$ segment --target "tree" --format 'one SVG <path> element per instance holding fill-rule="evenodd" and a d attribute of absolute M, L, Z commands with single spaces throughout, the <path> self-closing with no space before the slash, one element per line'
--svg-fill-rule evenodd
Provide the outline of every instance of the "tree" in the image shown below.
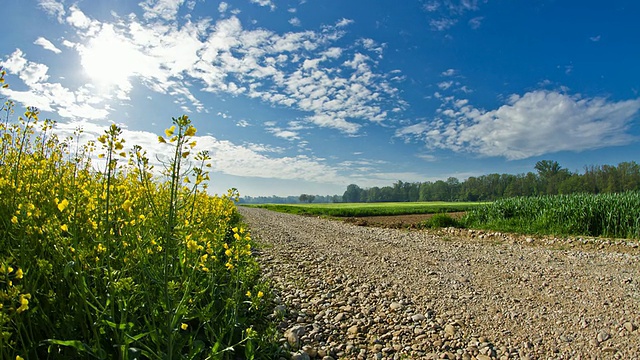
<path fill-rule="evenodd" d="M 300 202 L 306 202 L 311 203 L 315 200 L 315 196 L 314 195 L 302 194 L 299 197 Z"/>
<path fill-rule="evenodd" d="M 557 161 L 547 160 L 541 160 L 536 163 L 534 167 L 538 172 L 539 175 L 544 179 L 548 179 L 555 175 L 559 173 L 562 168 Z"/>
<path fill-rule="evenodd" d="M 361 196 L 362 190 L 358 185 L 354 184 L 349 184 L 351 185 L 348 185 L 347 189 L 343 195 L 343 198 L 344 202 L 360 202 L 361 200 Z"/>

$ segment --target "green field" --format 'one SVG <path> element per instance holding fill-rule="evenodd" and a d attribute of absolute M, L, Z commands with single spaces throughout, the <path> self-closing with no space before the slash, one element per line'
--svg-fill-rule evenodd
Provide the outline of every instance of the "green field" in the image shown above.
<path fill-rule="evenodd" d="M 467 211 L 488 203 L 478 202 L 386 202 L 384 203 L 335 203 L 313 204 L 274 204 L 242 205 L 244 206 L 269 209 L 275 211 L 294 214 L 305 215 L 342 217 L 355 217 L 378 216 L 394 215 L 417 214 L 429 214 Z"/>
<path fill-rule="evenodd" d="M 549 195 L 534 197 L 521 197 L 501 199 L 487 205 L 468 212 L 462 221 L 466 227 L 470 227 L 521 233 L 547 235 L 569 235 L 640 239 L 640 192 L 636 191 L 622 193 L 604 194 Z"/>

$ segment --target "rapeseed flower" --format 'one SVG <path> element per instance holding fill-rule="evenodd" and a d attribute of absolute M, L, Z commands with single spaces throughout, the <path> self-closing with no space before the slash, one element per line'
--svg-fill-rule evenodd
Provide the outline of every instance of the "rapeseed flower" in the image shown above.
<path fill-rule="evenodd" d="M 31 299 L 31 295 L 29 294 L 20 294 L 19 298 L 20 306 L 16 311 L 19 313 L 21 313 L 29 309 L 29 299 Z"/>
<path fill-rule="evenodd" d="M 131 200 L 127 199 L 128 200 L 125 200 L 121 207 L 124 211 L 129 212 L 131 211 L 132 204 Z"/>
<path fill-rule="evenodd" d="M 199 248 L 199 246 L 196 241 L 195 241 L 191 239 L 187 241 L 187 246 L 188 250 L 194 252 L 198 250 Z"/>
<path fill-rule="evenodd" d="M 180 327 L 181 327 L 181 329 L 186 331 L 188 328 L 188 324 L 184 323 L 182 323 Z"/>

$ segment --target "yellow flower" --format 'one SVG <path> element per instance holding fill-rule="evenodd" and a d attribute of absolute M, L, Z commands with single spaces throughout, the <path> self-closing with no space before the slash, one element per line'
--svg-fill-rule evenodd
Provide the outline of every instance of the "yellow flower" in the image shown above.
<path fill-rule="evenodd" d="M 247 297 L 251 297 L 251 295 L 252 295 L 250 291 L 247 291 L 246 294 Z"/>
<path fill-rule="evenodd" d="M 22 269 L 18 268 L 15 275 L 16 277 L 16 279 L 22 279 L 23 277 L 23 273 Z"/>
<path fill-rule="evenodd" d="M 228 270 L 232 270 L 234 268 L 233 264 L 232 264 L 229 262 L 228 261 L 225 265 Z"/>
<path fill-rule="evenodd" d="M 98 243 L 97 250 L 99 252 L 104 252 L 106 251 L 106 247 L 101 243 L 99 245 Z"/>
<path fill-rule="evenodd" d="M 13 224 L 17 224 L 18 223 L 18 219 L 17 216 L 14 215 L 11 220 L 11 221 Z"/>
<path fill-rule="evenodd" d="M 20 357 L 22 356 L 17 355 L 16 356 L 15 360 L 24 360 L 24 358 Z"/>
<path fill-rule="evenodd" d="M 130 212 L 131 210 L 132 203 L 128 198 L 127 201 L 126 199 L 122 205 L 122 209 L 127 212 Z"/>
<path fill-rule="evenodd" d="M 187 242 L 187 246 L 188 250 L 194 252 L 198 250 L 198 245 L 196 241 L 192 240 L 188 240 Z"/>
<path fill-rule="evenodd" d="M 262 298 L 264 295 L 265 294 L 261 291 L 259 291 L 257 295 L 258 298 Z"/>
<path fill-rule="evenodd" d="M 188 324 L 184 323 L 181 324 L 181 329 L 183 330 L 187 330 L 188 328 Z"/>
<path fill-rule="evenodd" d="M 60 212 L 64 211 L 67 208 L 69 204 L 68 200 L 65 199 L 60 202 L 59 202 L 57 206 Z"/>
<path fill-rule="evenodd" d="M 21 305 L 20 306 L 16 311 L 19 313 L 21 313 L 29 309 L 28 303 L 29 305 L 29 300 L 27 300 L 31 298 L 31 295 L 29 294 L 20 294 L 19 301 Z"/>
<path fill-rule="evenodd" d="M 189 126 L 186 131 L 185 134 L 185 136 L 194 136 L 196 134 L 197 130 L 194 126 Z"/>
<path fill-rule="evenodd" d="M 165 129 L 164 134 L 165 132 L 166 137 L 170 137 L 172 136 L 174 132 L 176 127 L 174 126 L 176 125 L 174 125 L 169 128 L 170 129 Z"/>
<path fill-rule="evenodd" d="M 60 226 L 60 229 L 63 231 L 68 232 L 68 225 L 66 224 L 64 224 Z"/>
<path fill-rule="evenodd" d="M 233 235 L 236 240 L 239 241 L 241 238 L 239 234 L 235 233 L 233 234 L 235 235 Z"/>
<path fill-rule="evenodd" d="M 159 143 L 166 143 L 166 141 L 162 136 L 158 136 L 158 139 Z"/>
<path fill-rule="evenodd" d="M 233 256 L 232 255 L 232 251 L 229 249 L 228 248 L 225 252 L 225 255 L 229 257 Z"/>

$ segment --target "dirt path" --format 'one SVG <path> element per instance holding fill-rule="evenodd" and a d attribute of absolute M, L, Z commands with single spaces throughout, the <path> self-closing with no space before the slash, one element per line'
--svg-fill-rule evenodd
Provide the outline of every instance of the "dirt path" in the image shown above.
<path fill-rule="evenodd" d="M 328 220 L 277 213 L 261 209 L 240 208 L 255 237 L 264 246 L 261 258 L 265 273 L 279 289 L 282 304 L 275 310 L 284 317 L 280 326 L 285 333 L 284 346 L 296 352 L 294 358 L 357 359 L 444 358 L 456 359 L 527 358 L 531 359 L 564 358 L 613 358 L 628 359 L 640 357 L 640 339 L 637 327 L 640 322 L 640 256 L 636 247 L 622 245 L 600 248 L 574 241 L 564 246 L 557 241 L 517 240 L 499 234 L 471 237 L 452 234 L 435 235 L 426 232 L 364 227 Z"/>

